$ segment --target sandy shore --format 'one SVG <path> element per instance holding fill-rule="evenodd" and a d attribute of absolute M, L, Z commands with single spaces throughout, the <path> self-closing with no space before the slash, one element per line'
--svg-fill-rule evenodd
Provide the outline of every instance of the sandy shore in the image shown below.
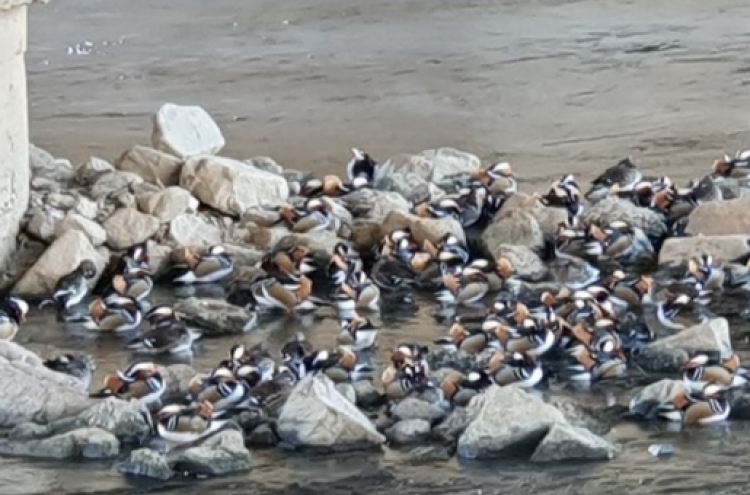
<path fill-rule="evenodd" d="M 750 3 L 739 0 L 697 0 L 573 1 L 401 0 L 354 2 L 341 0 L 275 1 L 62 0 L 34 8 L 31 14 L 29 60 L 32 140 L 56 154 L 80 161 L 93 154 L 112 160 L 131 144 L 149 141 L 150 113 L 164 101 L 201 104 L 217 119 L 229 142 L 224 154 L 243 158 L 265 154 L 288 166 L 340 172 L 352 146 L 363 147 L 382 160 L 395 153 L 450 145 L 476 153 L 484 159 L 509 158 L 524 179 L 546 180 L 565 170 L 586 175 L 630 154 L 647 170 L 685 180 L 706 171 L 715 155 L 748 144 L 749 64 L 746 49 Z M 76 55 L 75 44 L 92 41 L 92 52 Z"/>

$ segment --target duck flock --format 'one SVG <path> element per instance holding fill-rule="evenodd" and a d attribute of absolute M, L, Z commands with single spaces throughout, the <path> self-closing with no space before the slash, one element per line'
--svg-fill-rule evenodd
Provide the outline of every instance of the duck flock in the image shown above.
<path fill-rule="evenodd" d="M 347 240 L 338 243 L 325 264 L 303 243 L 283 246 L 268 252 L 258 266 L 264 275 L 250 279 L 240 276 L 233 257 L 220 245 L 203 250 L 175 249 L 166 281 L 174 285 L 224 283 L 228 301 L 263 315 L 298 315 L 333 307 L 341 327 L 327 348 L 315 349 L 301 331 L 274 356 L 264 345 L 249 347 L 237 342 L 213 370 L 191 379 L 188 396 L 182 403 L 161 403 L 167 384 L 157 361 L 160 355 L 188 353 L 200 334 L 188 326 L 182 314 L 171 307 L 148 303 L 154 284 L 146 244 L 137 244 L 112 260 L 92 292 L 89 287 L 98 270 L 88 259 L 58 282 L 53 295 L 39 307 L 54 306 L 61 321 L 79 324 L 94 331 L 138 336 L 127 340 L 127 348 L 152 356 L 108 376 L 91 397 L 116 397 L 139 402 L 151 409 L 155 434 L 175 443 L 193 441 L 215 431 L 244 411 L 260 412 L 307 375 L 324 374 L 336 383 L 374 379 L 386 408 L 409 396 L 417 396 L 447 408 L 465 404 L 492 384 L 537 388 L 551 381 L 586 384 L 622 378 L 635 371 L 630 358 L 641 346 L 707 321 L 712 315 L 705 306 L 719 295 L 750 291 L 750 267 L 746 258 L 717 264 L 705 252 L 667 268 L 654 269 L 659 250 L 666 237 L 683 236 L 689 213 L 701 203 L 729 198 L 726 182 L 749 175 L 750 151 L 716 160 L 713 172 L 681 189 L 666 176 L 648 181 L 630 159 L 623 160 L 597 177 L 584 195 L 574 175 L 566 175 L 531 197 L 535 205 L 565 212 L 554 234 L 537 253 L 550 268 L 553 280 L 526 281 L 512 256 L 491 257 L 476 239 L 502 212 L 506 200 L 517 192 L 518 181 L 509 163 L 500 163 L 453 180 L 449 194 L 433 201 L 413 200 L 410 213 L 421 218 L 458 220 L 468 241 L 450 232 L 437 242 L 418 242 L 410 228 L 388 230 L 373 249 L 359 250 Z M 746 373 L 735 353 L 714 360 L 703 354 L 688 359 L 681 374 L 687 390 L 659 403 L 650 414 L 669 421 L 696 424 L 725 420 L 730 412 L 728 390 L 744 386 Z M 336 208 L 346 196 L 371 188 L 382 167 L 366 153 L 356 149 L 346 169 L 347 179 L 308 176 L 292 186 L 301 199 L 274 212 L 290 232 L 313 234 L 336 229 Z M 372 313 L 413 309 L 415 298 L 434 300 L 445 323 L 445 334 L 431 342 L 403 342 L 391 350 L 387 363 L 377 364 L 367 357 L 377 346 L 378 329 L 370 319 Z M 657 235 L 623 219 L 604 224 L 583 222 L 584 212 L 592 204 L 612 197 L 658 214 L 666 228 Z M 9 295 L 0 305 L 0 337 L 11 340 L 29 312 L 29 303 Z M 431 355 L 457 353 L 483 356 L 468 373 L 430 369 Z M 92 372 L 89 363 L 71 354 L 46 359 L 48 368 L 78 376 Z"/>

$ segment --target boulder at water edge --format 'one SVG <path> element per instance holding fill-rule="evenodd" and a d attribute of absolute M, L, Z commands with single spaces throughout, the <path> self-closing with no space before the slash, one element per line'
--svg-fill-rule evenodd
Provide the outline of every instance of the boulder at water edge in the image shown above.
<path fill-rule="evenodd" d="M 369 419 L 354 405 L 337 391 L 333 382 L 325 376 L 304 378 L 294 387 L 281 411 L 277 425 L 277 431 L 285 447 L 293 449 L 311 449 L 336 452 L 369 449 L 375 448 L 384 443 L 385 439 L 375 428 Z"/>
<path fill-rule="evenodd" d="M 233 305 L 221 299 L 202 299 L 191 297 L 178 301 L 174 306 L 174 310 L 180 313 L 184 320 L 204 329 L 204 335 L 209 336 L 235 335 L 243 333 L 253 328 L 257 322 L 257 314 L 251 312 L 244 308 Z"/>

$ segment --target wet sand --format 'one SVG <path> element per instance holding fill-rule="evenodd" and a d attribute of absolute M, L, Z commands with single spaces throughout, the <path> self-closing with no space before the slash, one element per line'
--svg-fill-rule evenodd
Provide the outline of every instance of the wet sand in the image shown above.
<path fill-rule="evenodd" d="M 367 2 L 332 0 L 273 2 L 130 0 L 61 0 L 34 8 L 30 18 L 29 75 L 32 139 L 36 144 L 78 162 L 93 154 L 112 160 L 133 143 L 149 142 L 150 115 L 163 101 L 203 105 L 217 120 L 229 141 L 224 154 L 242 158 L 265 154 L 290 167 L 340 172 L 352 146 L 364 147 L 378 158 L 442 145 L 473 151 L 485 160 L 510 159 L 526 180 L 545 179 L 566 170 L 585 175 L 630 154 L 648 171 L 687 180 L 705 171 L 717 154 L 748 144 L 749 62 L 746 52 L 750 4 L 739 0 L 562 1 L 410 0 Z M 94 43 L 88 55 L 68 54 L 68 48 L 87 41 Z"/>
<path fill-rule="evenodd" d="M 632 155 L 645 171 L 684 180 L 702 175 L 717 155 L 748 144 L 749 62 L 746 50 L 750 3 L 730 0 L 573 1 L 399 0 L 372 2 L 333 0 L 273 2 L 132 0 L 58 0 L 32 8 L 28 59 L 32 141 L 56 154 L 80 162 L 92 154 L 112 160 L 133 143 L 147 143 L 151 128 L 149 116 L 162 102 L 202 105 L 216 118 L 228 141 L 224 154 L 241 158 L 267 154 L 286 166 L 340 173 L 352 146 L 364 147 L 377 158 L 439 146 L 452 146 L 476 153 L 485 160 L 510 159 L 524 182 L 535 184 L 570 170 L 587 178 L 623 156 Z M 218 491 L 258 493 L 350 493 L 354 485 L 364 493 L 601 493 L 703 493 L 715 486 L 727 493 L 742 492 L 747 482 L 745 453 L 749 441 L 742 422 L 727 427 L 674 434 L 619 425 L 612 434 L 627 446 L 623 455 L 613 462 L 584 467 L 485 466 L 452 461 L 434 466 L 411 466 L 391 450 L 381 456 L 331 460 L 255 452 L 256 467 L 251 474 L 209 483 Z M 21 476 L 31 492 L 53 486 L 61 493 L 127 490 L 128 483 L 107 463 L 66 464 L 17 462 L 0 472 L 0 487 L 18 484 Z M 87 350 L 99 358 L 101 374 L 124 365 L 130 358 L 116 339 L 72 338 L 45 316 L 35 316 L 23 338 L 35 350 L 51 345 Z M 384 325 L 383 347 L 406 335 L 427 342 L 442 332 L 424 307 L 419 318 Z M 201 370 L 217 360 L 235 339 L 206 341 L 196 364 Z M 655 461 L 646 451 L 650 442 L 673 441 L 679 450 L 673 461 Z M 311 329 L 311 340 L 324 345 L 330 340 L 332 321 Z M 18 466 L 51 474 L 34 486 L 33 476 L 5 475 Z M 68 54 L 68 48 L 87 41 L 94 43 L 90 54 Z M 190 484 L 178 493 L 204 493 L 207 484 Z M 280 342 L 294 329 L 286 328 L 272 337 Z M 246 339 L 252 343 L 268 334 L 255 332 Z M 341 476 L 337 483 L 316 484 Z"/>

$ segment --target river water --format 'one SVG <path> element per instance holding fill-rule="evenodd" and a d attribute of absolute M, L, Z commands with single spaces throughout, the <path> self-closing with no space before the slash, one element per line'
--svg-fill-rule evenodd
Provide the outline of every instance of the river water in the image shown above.
<path fill-rule="evenodd" d="M 292 168 L 341 173 L 352 146 L 365 148 L 378 158 L 440 146 L 452 146 L 477 153 L 483 160 L 510 159 L 526 187 L 535 187 L 567 171 L 586 179 L 623 156 L 632 155 L 647 173 L 668 174 L 681 182 L 705 172 L 717 154 L 747 145 L 748 71 L 747 41 L 750 3 L 742 0 L 386 0 L 359 2 L 348 0 L 239 1 L 235 0 L 54 0 L 31 9 L 28 60 L 32 142 L 78 164 L 93 154 L 112 161 L 132 144 L 148 144 L 151 113 L 166 101 L 204 106 L 214 117 L 227 137 L 226 155 L 241 158 L 265 154 Z M 256 466 L 250 474 L 219 480 L 130 485 L 109 463 L 61 464 L 4 459 L 0 467 L 0 494 L 127 492 L 155 489 L 188 495 L 209 489 L 228 493 L 474 493 L 744 493 L 748 481 L 750 436 L 741 422 L 726 426 L 675 433 L 629 424 L 618 424 L 610 434 L 625 445 L 624 453 L 612 462 L 581 466 L 461 463 L 454 460 L 414 466 L 398 452 L 340 458 L 309 458 L 268 451 L 253 452 Z M 49 346 L 90 352 L 98 358 L 100 374 L 126 365 L 130 357 L 116 340 L 70 336 L 50 318 L 34 315 L 18 339 L 36 350 Z M 417 316 L 384 322 L 380 340 L 383 349 L 404 338 L 428 341 L 443 333 L 423 303 Z M 193 365 L 208 369 L 235 339 L 206 340 Z M 291 323 L 249 333 L 248 343 L 266 338 L 277 346 L 298 329 Z M 314 344 L 331 345 L 336 322 L 326 318 L 307 331 Z M 674 442 L 677 452 L 670 460 L 655 459 L 646 452 L 650 443 Z M 737 341 L 743 359 L 748 363 L 745 341 Z M 741 307 L 726 308 L 736 315 Z"/>

